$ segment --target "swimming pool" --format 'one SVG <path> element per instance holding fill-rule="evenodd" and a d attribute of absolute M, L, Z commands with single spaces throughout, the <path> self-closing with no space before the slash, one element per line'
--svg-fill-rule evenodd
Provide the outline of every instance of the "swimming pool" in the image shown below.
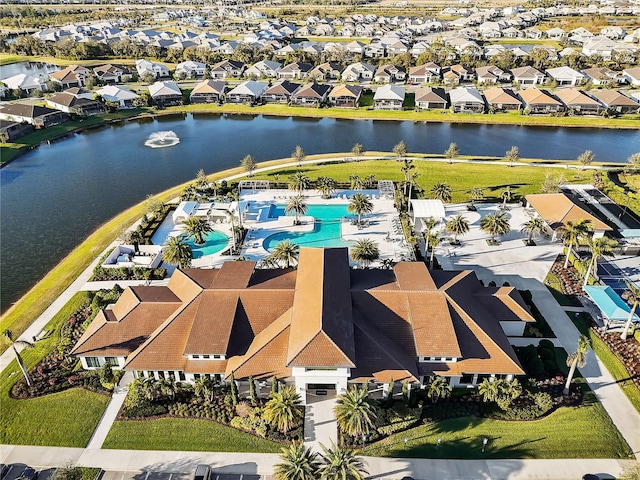
<path fill-rule="evenodd" d="M 229 238 L 224 234 L 215 230 L 205 236 L 205 243 L 201 245 L 197 245 L 190 239 L 186 242 L 191 246 L 194 259 L 200 258 L 204 256 L 211 255 L 220 252 L 227 246 Z"/>
<path fill-rule="evenodd" d="M 309 232 L 283 232 L 274 234 L 266 238 L 263 243 L 264 248 L 269 252 L 278 244 L 284 240 L 289 240 L 293 243 L 301 247 L 343 247 L 348 246 L 352 243 L 342 239 L 341 234 L 341 219 L 349 214 L 346 204 L 340 205 L 331 205 L 313 204 L 308 206 L 307 216 L 311 216 L 316 219 L 313 230 Z M 284 216 L 285 205 L 272 205 L 269 212 L 269 216 L 273 218 L 280 216 Z"/>

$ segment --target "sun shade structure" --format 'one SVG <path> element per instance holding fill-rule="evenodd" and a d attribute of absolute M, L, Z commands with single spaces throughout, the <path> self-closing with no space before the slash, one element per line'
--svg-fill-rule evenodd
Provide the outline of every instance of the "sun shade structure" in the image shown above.
<path fill-rule="evenodd" d="M 582 219 L 587 219 L 591 221 L 593 226 L 596 231 L 609 231 L 613 230 L 612 228 L 591 213 L 582 206 L 575 202 L 567 195 L 563 193 L 556 193 L 554 194 L 538 194 L 526 195 L 526 199 L 529 205 L 534 208 L 553 230 L 555 230 L 570 221 L 575 222 Z"/>
<path fill-rule="evenodd" d="M 440 221 L 445 218 L 445 210 L 443 202 L 440 200 L 428 199 L 420 200 L 412 199 L 410 202 L 410 210 L 414 224 L 419 219 L 430 219 L 432 216 L 436 221 Z"/>
<path fill-rule="evenodd" d="M 631 307 L 609 286 L 584 286 L 584 290 L 601 311 L 606 318 L 612 321 L 626 321 L 629 317 L 631 311 Z M 633 321 L 640 321 L 638 314 L 634 314 Z"/>

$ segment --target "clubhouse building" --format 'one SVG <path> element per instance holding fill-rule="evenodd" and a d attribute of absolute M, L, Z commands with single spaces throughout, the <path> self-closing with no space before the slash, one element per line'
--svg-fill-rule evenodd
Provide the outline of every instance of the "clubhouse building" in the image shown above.
<path fill-rule="evenodd" d="M 400 262 L 391 269 L 350 269 L 347 248 L 300 248 L 298 269 L 258 269 L 255 262 L 226 261 L 220 269 L 177 269 L 166 286 L 128 287 L 117 302 L 99 313 L 72 351 L 87 369 L 100 368 L 105 362 L 144 377 L 167 378 L 190 382 L 204 376 L 223 382 L 232 375 L 241 382 L 251 376 L 261 382 L 275 377 L 296 387 L 304 400 L 306 390 L 318 389 L 341 391 L 352 383 L 388 384 L 392 379 L 419 387 L 437 375 L 445 377 L 454 388 L 472 386 L 487 378 L 510 378 L 524 373 L 509 342 L 509 337 L 522 336 L 526 323 L 534 320 L 517 290 L 511 287 L 483 287 L 473 271 L 429 271 L 423 262 Z"/>

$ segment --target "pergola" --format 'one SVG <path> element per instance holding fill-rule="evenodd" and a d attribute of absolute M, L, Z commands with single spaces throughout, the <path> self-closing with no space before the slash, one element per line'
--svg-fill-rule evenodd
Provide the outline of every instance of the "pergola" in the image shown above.
<path fill-rule="evenodd" d="M 631 311 L 631 307 L 609 286 L 583 286 L 584 289 L 587 294 L 600 310 L 605 320 L 605 326 L 610 327 L 610 323 L 618 324 L 627 321 Z M 634 313 L 633 322 L 640 322 L 640 317 Z"/>
<path fill-rule="evenodd" d="M 417 231 L 421 230 L 419 223 L 424 223 L 432 218 L 438 222 L 442 221 L 445 217 L 445 210 L 443 202 L 441 200 L 427 199 L 411 199 L 409 207 L 409 212 L 412 216 L 412 220 Z"/>

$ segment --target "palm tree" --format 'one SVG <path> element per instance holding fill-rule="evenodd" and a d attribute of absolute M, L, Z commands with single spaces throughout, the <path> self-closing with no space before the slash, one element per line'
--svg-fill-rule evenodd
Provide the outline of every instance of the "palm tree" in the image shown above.
<path fill-rule="evenodd" d="M 356 161 L 359 161 L 364 152 L 364 148 L 362 144 L 358 143 L 356 143 L 351 150 L 351 153 L 356 157 Z"/>
<path fill-rule="evenodd" d="M 410 176 L 409 182 L 409 186 L 408 199 L 411 199 L 412 193 L 412 191 L 416 182 L 420 175 L 419 173 L 415 172 L 413 172 Z"/>
<path fill-rule="evenodd" d="M 350 188 L 353 190 L 360 190 L 364 189 L 365 185 L 365 184 L 362 178 L 358 175 L 352 175 L 349 177 L 350 183 Z"/>
<path fill-rule="evenodd" d="M 534 236 L 540 234 L 545 231 L 545 222 L 543 218 L 539 216 L 537 216 L 522 224 L 521 232 L 527 234 L 527 245 L 533 244 L 533 240 Z"/>
<path fill-rule="evenodd" d="M 253 174 L 253 171 L 256 169 L 257 165 L 256 163 L 251 155 L 246 155 L 241 161 L 241 166 L 247 173 L 250 178 Z"/>
<path fill-rule="evenodd" d="M 595 154 L 590 150 L 586 150 L 586 151 L 579 155 L 577 158 L 578 163 L 582 166 L 580 168 L 581 172 L 583 170 L 595 160 Z"/>
<path fill-rule="evenodd" d="M 486 377 L 478 386 L 478 393 L 481 395 L 484 402 L 491 402 L 495 401 L 498 397 L 499 393 L 499 381 L 495 379 L 491 380 Z"/>
<path fill-rule="evenodd" d="M 406 156 L 408 152 L 407 147 L 404 141 L 402 139 L 400 142 L 393 147 L 393 152 L 396 156 L 398 161 L 402 160 Z"/>
<path fill-rule="evenodd" d="M 294 197 L 289 199 L 285 207 L 285 214 L 288 215 L 293 212 L 295 216 L 294 224 L 297 225 L 299 224 L 299 216 L 304 214 L 308 211 L 308 207 L 302 195 L 298 193 L 298 195 Z"/>
<path fill-rule="evenodd" d="M 351 248 L 350 256 L 355 261 L 359 263 L 364 267 L 368 267 L 370 263 L 378 259 L 380 255 L 378 247 L 372 240 L 366 238 L 356 241 L 355 243 Z"/>
<path fill-rule="evenodd" d="M 429 384 L 427 388 L 427 396 L 435 403 L 441 398 L 448 398 L 451 394 L 452 388 L 446 380 L 441 376 L 436 376 Z"/>
<path fill-rule="evenodd" d="M 298 172 L 293 175 L 289 177 L 288 188 L 293 191 L 297 192 L 301 194 L 304 190 L 309 188 L 310 183 L 309 179 L 303 172 Z"/>
<path fill-rule="evenodd" d="M 627 160 L 627 163 L 624 169 L 624 174 L 627 175 L 634 173 L 640 172 L 640 152 L 632 154 Z"/>
<path fill-rule="evenodd" d="M 635 286 L 632 282 L 626 282 L 627 289 L 623 292 L 622 297 L 627 302 L 632 305 L 630 313 L 628 318 L 625 324 L 625 326 L 621 335 L 621 340 L 626 340 L 628 333 L 630 327 L 636 310 L 640 301 L 640 287 Z"/>
<path fill-rule="evenodd" d="M 450 202 L 452 197 L 451 194 L 451 187 L 445 182 L 438 182 L 432 187 L 431 192 L 434 199 L 438 199 L 445 203 Z"/>
<path fill-rule="evenodd" d="M 321 465 L 318 471 L 320 480 L 363 480 L 368 473 L 366 469 L 363 461 L 356 457 L 356 452 L 336 446 L 332 441 L 330 449 L 321 444 L 323 451 L 321 458 Z"/>
<path fill-rule="evenodd" d="M 567 269 L 570 255 L 573 247 L 577 245 L 583 244 L 588 235 L 592 230 L 592 224 L 590 219 L 580 219 L 575 222 L 570 221 L 558 228 L 558 232 L 567 248 L 566 256 L 563 269 Z"/>
<path fill-rule="evenodd" d="M 209 378 L 203 376 L 195 380 L 194 387 L 194 392 L 197 396 L 201 396 L 206 400 L 213 401 L 214 395 L 214 382 Z"/>
<path fill-rule="evenodd" d="M 332 194 L 336 191 L 336 182 L 333 178 L 327 177 L 318 177 L 316 184 L 317 186 L 317 191 L 321 194 L 322 198 L 326 199 L 331 198 Z"/>
<path fill-rule="evenodd" d="M 270 392 L 270 399 L 266 404 L 263 411 L 263 418 L 270 424 L 275 426 L 282 432 L 286 434 L 290 429 L 295 427 L 302 421 L 303 417 L 302 411 L 299 407 L 301 403 L 300 397 L 293 386 L 288 386 L 281 389 L 280 392 Z"/>
<path fill-rule="evenodd" d="M 236 237 L 235 216 L 235 210 L 225 210 L 225 213 L 229 222 L 231 223 L 231 231 L 233 239 L 233 247 L 235 250 L 236 241 Z"/>
<path fill-rule="evenodd" d="M 576 351 L 567 356 L 566 364 L 570 369 L 563 393 L 566 396 L 569 392 L 570 384 L 576 369 L 576 367 L 583 368 L 586 364 L 587 358 L 586 354 L 591 346 L 590 338 L 585 335 L 581 335 L 578 340 L 578 345 Z"/>
<path fill-rule="evenodd" d="M 504 235 L 510 231 L 510 226 L 508 218 L 504 212 L 498 212 L 491 214 L 489 214 L 482 219 L 480 223 L 480 229 L 485 232 L 491 235 L 491 242 L 495 244 L 495 237 L 498 235 Z"/>
<path fill-rule="evenodd" d="M 483 189 L 479 187 L 473 187 L 469 192 L 469 193 L 471 197 L 471 202 L 472 206 L 475 200 L 480 200 L 484 198 L 484 196 Z"/>
<path fill-rule="evenodd" d="M 359 388 L 356 386 L 352 386 L 345 392 L 338 396 L 336 403 L 333 410 L 339 427 L 341 431 L 353 437 L 359 437 L 363 435 L 368 435 L 374 425 L 374 421 L 377 417 L 375 412 L 375 408 L 369 400 L 368 395 L 368 390 L 364 388 Z"/>
<path fill-rule="evenodd" d="M 469 232 L 469 222 L 462 214 L 458 214 L 447 222 L 445 227 L 445 231 L 454 235 L 453 243 L 458 245 L 458 235 L 463 235 Z"/>
<path fill-rule="evenodd" d="M 182 222 L 184 229 L 184 233 L 188 238 L 193 240 L 196 245 L 201 245 L 205 243 L 206 239 L 205 240 L 206 235 L 212 232 L 213 230 L 206 218 L 202 217 L 191 216 Z"/>
<path fill-rule="evenodd" d="M 446 158 L 450 161 L 447 163 L 453 163 L 453 161 L 458 155 L 459 157 L 459 150 L 457 144 L 452 142 L 444 153 L 445 158 Z"/>
<path fill-rule="evenodd" d="M 585 277 L 584 285 L 587 285 L 588 280 L 591 272 L 597 278 L 597 263 L 598 259 L 604 256 L 614 256 L 613 249 L 619 244 L 616 240 L 604 237 L 594 238 L 588 243 L 591 251 L 591 261 Z"/>
<path fill-rule="evenodd" d="M 503 200 L 502 209 L 506 208 L 506 203 L 510 201 L 512 197 L 511 186 L 507 186 L 505 190 L 502 192 L 501 196 Z"/>
<path fill-rule="evenodd" d="M 405 157 L 403 165 L 401 168 L 401 170 L 404 176 L 404 193 L 407 194 L 407 187 L 411 181 L 411 177 L 412 171 L 416 168 L 413 160 Z"/>
<path fill-rule="evenodd" d="M 290 242 L 290 240 L 284 240 L 276 245 L 271 255 L 274 261 L 279 265 L 283 265 L 283 268 L 289 268 L 297 263 L 298 258 L 299 254 L 299 246 Z"/>
<path fill-rule="evenodd" d="M 31 386 L 32 380 L 18 351 L 15 345 L 20 345 L 27 348 L 32 348 L 33 344 L 27 341 L 16 339 L 14 339 L 13 332 L 9 329 L 3 330 L 3 337 L 8 341 L 10 346 L 13 350 L 16 360 L 21 371 L 25 379 L 28 386 Z"/>
<path fill-rule="evenodd" d="M 180 268 L 189 268 L 193 257 L 193 252 L 190 245 L 187 242 L 184 236 L 180 235 L 180 236 L 170 238 L 162 251 L 162 257 L 163 261 Z"/>
<path fill-rule="evenodd" d="M 306 156 L 305 152 L 304 151 L 301 146 L 297 145 L 295 148 L 294 153 L 293 151 L 292 156 L 295 160 L 298 166 L 300 166 L 303 161 L 305 160 Z"/>
<path fill-rule="evenodd" d="M 349 212 L 357 214 L 358 218 L 358 224 L 362 223 L 361 222 L 361 218 L 362 214 L 370 214 L 373 210 L 373 204 L 366 195 L 357 193 L 352 196 L 349 204 L 347 208 Z"/>
<path fill-rule="evenodd" d="M 520 157 L 519 156 L 519 148 L 516 146 L 512 146 L 510 150 L 507 151 L 505 155 L 505 161 L 506 159 L 509 163 L 509 167 L 513 167 L 514 163 L 518 161 L 519 161 Z"/>
<path fill-rule="evenodd" d="M 430 250 L 430 268 L 433 268 L 434 257 L 435 253 L 435 249 L 440 243 L 440 232 L 433 232 L 429 230 L 424 232 L 424 236 L 426 245 L 428 250 Z"/>
<path fill-rule="evenodd" d="M 317 458 L 317 454 L 311 451 L 311 449 L 305 448 L 303 442 L 294 442 L 288 447 L 282 447 L 280 457 L 282 463 L 275 464 L 275 474 L 276 480 L 315 480 L 317 477 L 317 472 L 319 465 Z"/>
<path fill-rule="evenodd" d="M 373 188 L 377 181 L 377 179 L 375 175 L 374 174 L 370 174 L 365 177 L 365 183 L 368 189 L 369 188 Z"/>
<path fill-rule="evenodd" d="M 195 181 L 195 185 L 199 190 L 203 190 L 207 189 L 209 184 L 208 179 L 203 169 L 199 169 L 197 173 Z"/>

